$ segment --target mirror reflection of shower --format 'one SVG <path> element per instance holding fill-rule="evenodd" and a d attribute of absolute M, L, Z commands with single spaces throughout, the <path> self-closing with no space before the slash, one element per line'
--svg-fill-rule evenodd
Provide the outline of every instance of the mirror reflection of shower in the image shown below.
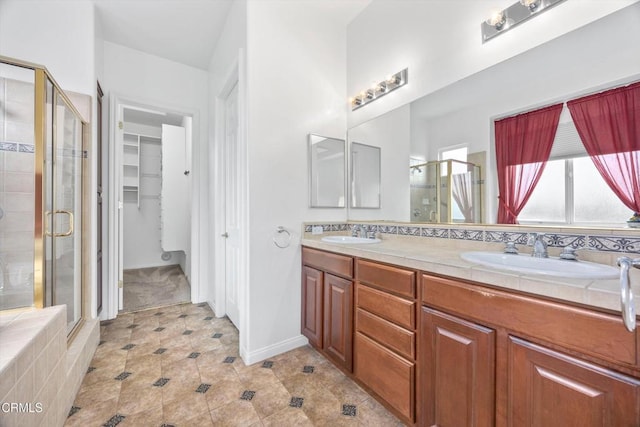
<path fill-rule="evenodd" d="M 479 223 L 481 208 L 481 186 L 480 167 L 472 163 L 452 159 L 448 160 L 417 163 L 414 159 L 410 167 L 410 202 L 411 222 L 452 223 Z"/>

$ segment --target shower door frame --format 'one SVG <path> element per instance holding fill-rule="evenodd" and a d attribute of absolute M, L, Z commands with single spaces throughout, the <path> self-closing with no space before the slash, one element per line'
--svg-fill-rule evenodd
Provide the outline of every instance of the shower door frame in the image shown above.
<path fill-rule="evenodd" d="M 34 234 L 33 307 L 41 309 L 47 306 L 46 301 L 47 287 L 54 285 L 46 282 L 47 272 L 45 252 L 46 229 L 46 186 L 51 184 L 55 178 L 46 176 L 45 161 L 47 133 L 47 108 L 55 109 L 54 100 L 61 99 L 66 107 L 80 122 L 81 153 L 80 182 L 80 212 L 74 213 L 80 216 L 80 232 L 82 233 L 79 250 L 81 254 L 81 265 L 78 273 L 80 282 L 80 316 L 66 336 L 71 342 L 81 327 L 90 308 L 90 294 L 87 288 L 87 276 L 88 268 L 82 268 L 82 265 L 90 265 L 90 259 L 85 248 L 90 247 L 90 208 L 87 204 L 88 178 L 91 172 L 90 165 L 85 156 L 89 149 L 90 127 L 48 70 L 44 66 L 0 55 L 0 63 L 14 66 L 34 71 Z M 51 100 L 52 104 L 47 106 L 47 81 L 51 82 L 51 89 L 54 96 Z M 52 145 L 56 150 L 55 133 L 55 111 L 52 116 Z M 22 307 L 15 310 L 29 309 L 31 307 Z"/>

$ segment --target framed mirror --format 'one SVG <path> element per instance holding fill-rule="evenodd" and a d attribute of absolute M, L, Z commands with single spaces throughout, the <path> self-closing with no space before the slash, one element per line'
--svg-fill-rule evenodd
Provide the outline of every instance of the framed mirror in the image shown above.
<path fill-rule="evenodd" d="M 313 208 L 345 208 L 345 140 L 309 134 L 308 143 L 309 185 L 309 206 Z"/>
<path fill-rule="evenodd" d="M 350 203 L 349 220 L 387 221 L 421 223 L 476 223 L 493 224 L 497 223 L 498 187 L 494 129 L 494 120 L 510 116 L 640 81 L 640 67 L 637 58 L 629 55 L 630 47 L 626 33 L 619 31 L 638 9 L 627 8 L 475 73 L 378 116 L 362 122 L 355 121 L 348 131 L 348 141 L 360 141 L 383 147 L 382 208 L 369 212 L 350 208 L 356 207 Z M 538 184 L 539 194 L 534 194 L 519 217 L 519 222 L 524 225 L 590 228 L 611 228 L 626 229 L 633 212 L 617 203 L 587 156 L 573 159 L 570 172 L 565 147 L 583 146 L 566 106 L 560 118 L 550 162 Z M 441 169 L 438 173 L 432 166 L 451 159 L 456 160 L 459 166 L 472 164 L 480 167 L 479 178 L 476 172 L 464 182 L 453 176 L 459 175 L 454 167 L 451 179 Z M 465 146 L 466 154 L 459 159 L 441 155 L 441 153 Z M 567 206 L 568 194 L 573 197 L 574 218 L 568 221 Z M 465 196 L 470 188 L 479 203 Z M 587 53 L 582 53 L 581 46 L 595 46 Z M 566 183 L 571 175 L 576 176 L 571 187 Z M 614 216 L 614 205 L 620 208 Z M 467 166 L 462 171 L 472 173 Z"/>
<path fill-rule="evenodd" d="M 380 208 L 381 190 L 381 148 L 352 141 L 350 153 L 350 195 L 352 208 Z"/>

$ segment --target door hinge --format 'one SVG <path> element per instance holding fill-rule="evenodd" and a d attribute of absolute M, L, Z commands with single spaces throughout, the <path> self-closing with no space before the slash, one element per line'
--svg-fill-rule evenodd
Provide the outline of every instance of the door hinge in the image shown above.
<path fill-rule="evenodd" d="M 121 121 L 119 121 L 118 124 L 119 129 L 122 130 L 123 128 L 123 122 Z"/>
<path fill-rule="evenodd" d="M 123 282 L 124 281 L 120 280 L 118 282 L 118 288 L 123 288 Z"/>

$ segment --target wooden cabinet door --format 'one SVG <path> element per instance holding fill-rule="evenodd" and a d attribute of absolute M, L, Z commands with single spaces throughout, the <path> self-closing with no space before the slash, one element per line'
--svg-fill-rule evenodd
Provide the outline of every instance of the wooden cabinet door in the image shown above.
<path fill-rule="evenodd" d="M 421 384 L 423 388 L 421 425 L 445 427 L 484 426 L 495 426 L 495 331 L 423 306 L 421 318 L 422 325 Z"/>
<path fill-rule="evenodd" d="M 640 381 L 624 375 L 548 349 L 511 336 L 508 345 L 508 403 L 507 408 L 508 426 L 567 426 L 596 427 L 612 426 L 621 427 L 640 426 Z"/>
<path fill-rule="evenodd" d="M 301 324 L 302 334 L 308 338 L 311 345 L 317 348 L 322 348 L 323 344 L 323 272 L 310 267 L 304 266 L 302 273 L 302 309 Z"/>
<path fill-rule="evenodd" d="M 343 366 L 350 372 L 352 371 L 352 345 L 353 323 L 353 283 L 349 280 L 344 279 L 325 273 L 324 280 L 324 348 L 326 353 L 337 363 Z"/>

